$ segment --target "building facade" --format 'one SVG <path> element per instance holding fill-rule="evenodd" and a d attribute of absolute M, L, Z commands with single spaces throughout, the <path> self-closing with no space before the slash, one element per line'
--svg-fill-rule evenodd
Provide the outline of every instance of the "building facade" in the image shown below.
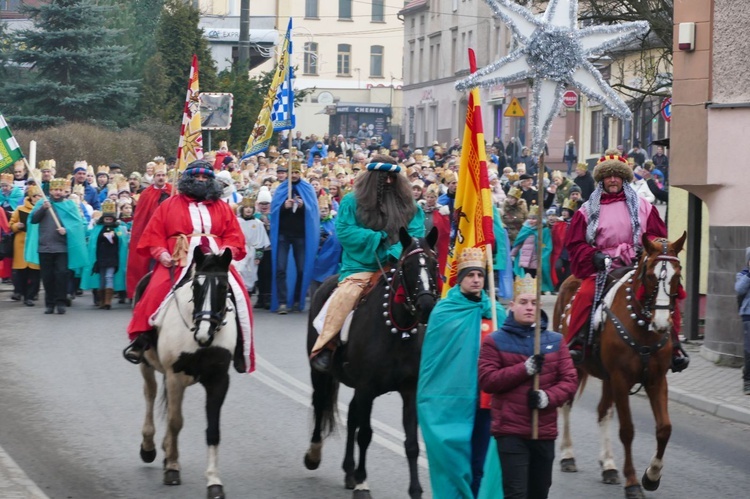
<path fill-rule="evenodd" d="M 674 20 L 676 34 L 681 23 L 695 23 L 695 49 L 691 51 L 680 50 L 676 36 L 674 50 L 673 119 L 671 135 L 671 156 L 670 181 L 701 199 L 706 207 L 702 215 L 708 222 L 708 287 L 703 355 L 713 360 L 740 363 L 743 355 L 742 324 L 738 317 L 734 286 L 736 272 L 747 265 L 745 248 L 750 246 L 750 203 L 747 196 L 750 178 L 742 173 L 746 165 L 741 155 L 750 125 L 750 84 L 742 73 L 750 62 L 750 41 L 745 34 L 745 28 L 750 20 L 750 3 L 731 0 L 685 0 L 675 3 Z"/>
<path fill-rule="evenodd" d="M 294 89 L 311 91 L 296 109 L 296 130 L 306 135 L 327 133 L 348 136 L 356 135 L 361 125 L 365 124 L 371 135 L 376 136 L 389 129 L 394 137 L 400 136 L 403 38 L 403 25 L 396 15 L 403 5 L 401 0 L 279 0 L 275 2 L 250 2 L 251 27 L 254 19 L 273 18 L 281 39 L 284 35 L 289 18 L 293 18 L 293 51 L 292 64 L 296 67 Z M 250 75 L 255 76 L 274 68 L 275 55 L 250 71 Z"/>

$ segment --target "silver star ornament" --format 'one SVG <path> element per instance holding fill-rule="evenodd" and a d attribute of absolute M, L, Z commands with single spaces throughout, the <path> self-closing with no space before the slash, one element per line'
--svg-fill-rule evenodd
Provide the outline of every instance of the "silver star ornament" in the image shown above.
<path fill-rule="evenodd" d="M 623 120 L 631 119 L 631 112 L 627 105 L 604 80 L 601 74 L 587 58 L 622 45 L 650 29 L 646 21 L 631 22 L 614 25 L 591 26 L 579 29 L 577 25 L 578 0 L 550 0 L 544 14 L 536 17 L 530 10 L 508 0 L 486 0 L 493 11 L 512 31 L 519 46 L 508 55 L 489 65 L 481 68 L 456 84 L 456 88 L 461 91 L 478 86 L 486 87 L 533 78 L 532 94 L 534 103 L 532 114 L 533 151 L 538 154 L 543 150 L 553 120 L 560 108 L 565 87 L 574 87 L 589 98 L 602 104 L 615 116 Z"/>

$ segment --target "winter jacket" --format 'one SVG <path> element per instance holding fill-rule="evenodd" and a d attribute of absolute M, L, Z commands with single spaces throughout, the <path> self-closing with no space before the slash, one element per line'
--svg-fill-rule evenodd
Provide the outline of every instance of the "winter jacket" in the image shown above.
<path fill-rule="evenodd" d="M 479 383 L 482 390 L 492 394 L 491 415 L 492 419 L 491 432 L 494 436 L 514 436 L 527 439 L 531 438 L 531 410 L 528 406 L 528 393 L 533 387 L 533 377 L 526 372 L 525 362 L 534 352 L 534 326 L 525 326 L 518 324 L 511 313 L 501 328 L 484 339 L 481 347 L 479 361 Z M 545 355 L 540 377 L 540 387 L 549 397 L 549 405 L 539 411 L 539 440 L 554 440 L 557 436 L 557 407 L 573 399 L 577 388 L 577 374 L 570 357 L 568 349 L 560 334 L 546 330 L 547 318 L 543 311 L 542 316 L 541 352 Z"/>
<path fill-rule="evenodd" d="M 596 188 L 596 184 L 593 177 L 590 172 L 587 171 L 584 175 L 577 176 L 573 182 L 581 188 L 581 195 L 583 200 L 586 201 L 591 195 Z"/>
<path fill-rule="evenodd" d="M 631 185 L 637 194 L 641 197 L 645 199 L 649 202 L 653 204 L 656 199 L 654 195 L 651 191 L 645 179 L 639 180 L 634 180 Z"/>
<path fill-rule="evenodd" d="M 735 289 L 739 305 L 739 315 L 742 316 L 743 321 L 750 321 L 750 270 L 748 269 L 747 262 L 750 261 L 750 246 L 745 251 L 745 261 L 746 265 L 742 271 L 738 272 L 736 276 Z"/>

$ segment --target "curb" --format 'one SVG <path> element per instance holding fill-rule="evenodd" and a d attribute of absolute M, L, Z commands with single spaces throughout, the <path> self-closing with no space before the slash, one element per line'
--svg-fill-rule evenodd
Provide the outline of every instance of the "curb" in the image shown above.
<path fill-rule="evenodd" d="M 722 402 L 718 400 L 693 394 L 687 391 L 674 387 L 669 387 L 669 399 L 674 402 L 680 403 L 702 412 L 708 413 L 720 418 L 750 425 L 750 410 L 745 408 Z"/>

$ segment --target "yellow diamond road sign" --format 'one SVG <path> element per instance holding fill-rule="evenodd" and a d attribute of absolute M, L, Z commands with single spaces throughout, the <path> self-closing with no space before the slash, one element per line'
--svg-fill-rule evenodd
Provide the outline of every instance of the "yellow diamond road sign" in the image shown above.
<path fill-rule="evenodd" d="M 524 117 L 525 115 L 524 111 L 519 102 L 517 98 L 513 98 L 511 102 L 507 108 L 504 114 L 505 117 Z"/>

